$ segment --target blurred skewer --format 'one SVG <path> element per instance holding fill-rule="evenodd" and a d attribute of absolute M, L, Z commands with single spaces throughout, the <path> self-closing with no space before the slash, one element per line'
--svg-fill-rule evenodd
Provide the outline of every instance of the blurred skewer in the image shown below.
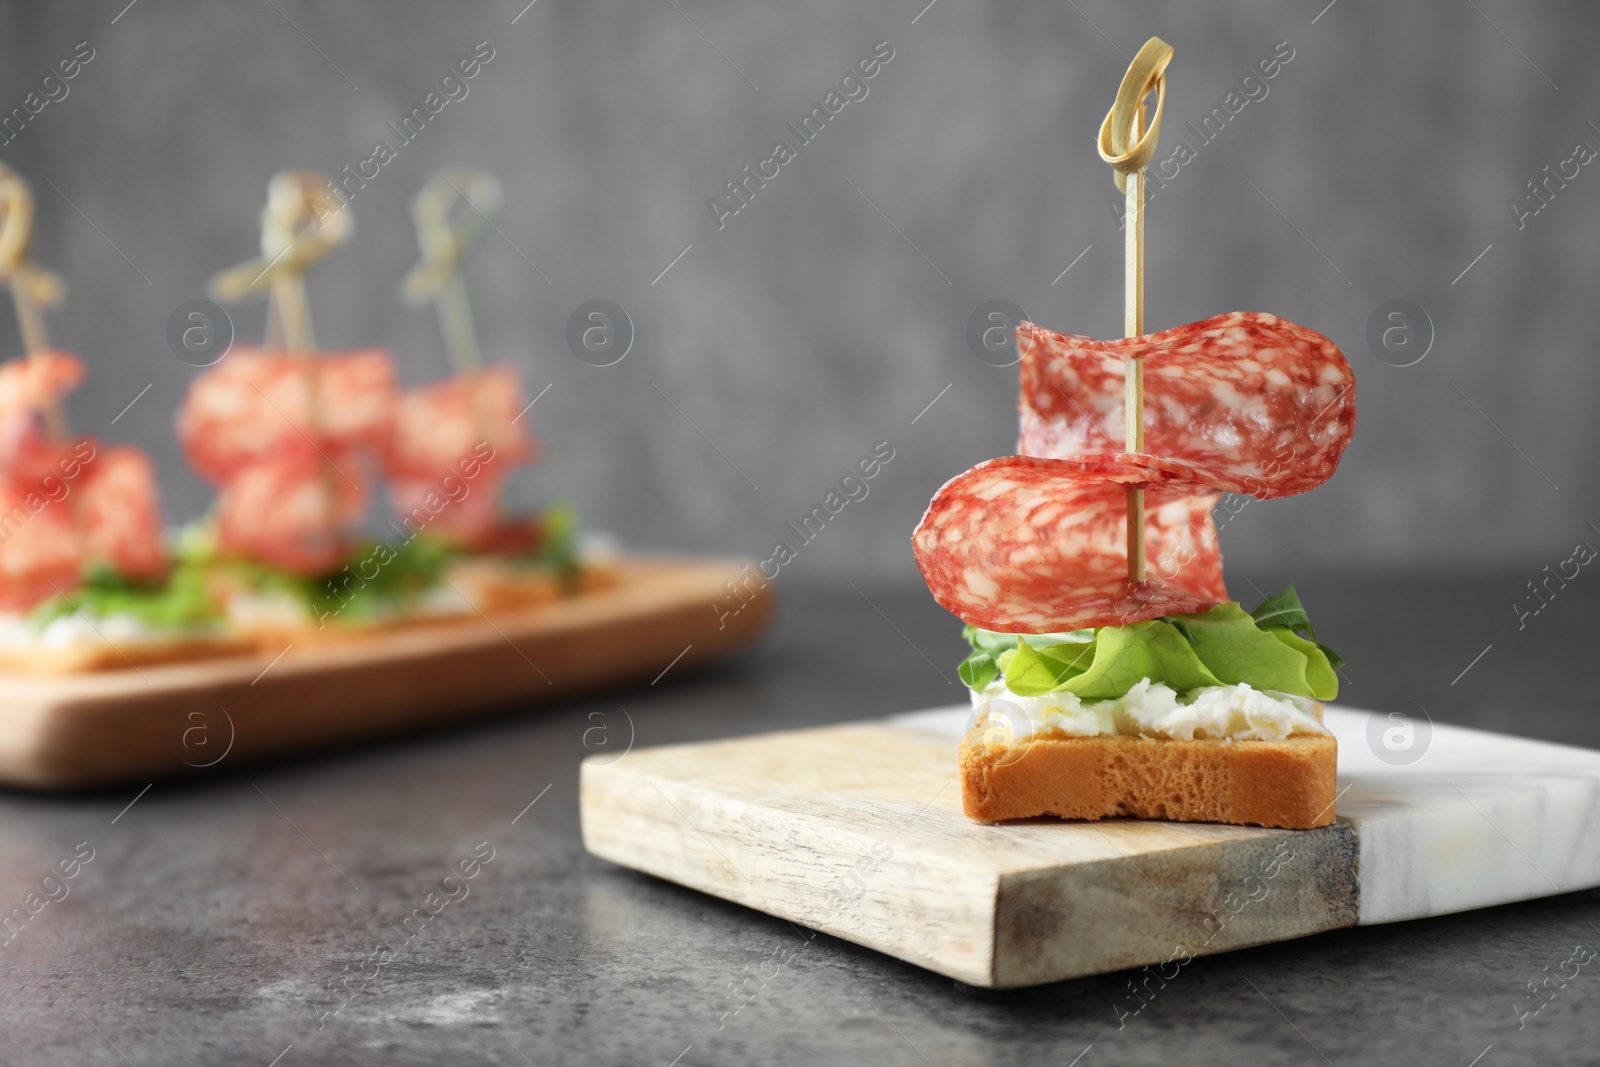
<path fill-rule="evenodd" d="M 464 257 L 483 236 L 489 224 L 488 216 L 502 204 L 502 190 L 497 180 L 486 172 L 449 168 L 437 174 L 413 199 L 412 213 L 422 258 L 401 282 L 401 296 L 410 306 L 421 306 L 431 299 L 436 309 L 443 338 L 454 372 L 465 376 L 483 368 L 483 361 L 462 272 Z M 489 419 L 481 383 L 473 382 L 470 389 L 471 417 L 478 436 L 486 439 Z M 471 210 L 451 216 L 459 202 Z"/>
<path fill-rule="evenodd" d="M 300 359 L 305 370 L 308 429 L 313 439 L 322 422 L 319 377 L 312 368 L 317 351 L 305 284 L 306 271 L 351 237 L 354 220 L 330 181 L 312 171 L 281 171 L 269 181 L 267 202 L 261 213 L 261 256 L 213 275 L 207 288 L 214 299 L 225 302 L 239 302 L 264 291 L 268 301 L 264 347 L 281 349 Z M 333 477 L 346 477 L 325 455 L 321 481 L 329 512 L 337 509 L 338 490 Z"/>
<path fill-rule="evenodd" d="M 316 351 L 304 280 L 306 271 L 351 237 L 354 218 L 323 176 L 310 171 L 286 171 L 276 174 L 269 183 L 268 200 L 261 213 L 261 256 L 213 275 L 208 290 L 220 302 L 239 302 L 264 291 L 268 298 L 268 317 L 265 344 L 301 355 Z"/>
<path fill-rule="evenodd" d="M 32 192 L 26 182 L 10 167 L 0 164 L 0 242 L 0 279 L 10 291 L 25 352 L 29 359 L 37 359 L 51 348 L 42 310 L 58 304 L 64 294 L 64 284 L 58 275 L 35 264 L 31 257 L 31 235 L 34 213 Z M 59 400 L 52 395 L 45 410 L 46 428 L 53 443 L 61 443 L 67 436 L 65 417 Z"/>
<path fill-rule="evenodd" d="M 465 255 L 483 236 L 488 226 L 488 215 L 498 209 L 503 199 L 499 183 L 488 173 L 466 170 L 445 170 L 434 177 L 413 199 L 412 212 L 422 259 L 404 278 L 401 288 L 402 298 L 413 307 L 434 301 L 446 347 L 456 371 L 472 371 L 482 367 L 482 358 L 461 271 Z M 451 217 L 458 200 L 471 210 L 456 218 Z"/>

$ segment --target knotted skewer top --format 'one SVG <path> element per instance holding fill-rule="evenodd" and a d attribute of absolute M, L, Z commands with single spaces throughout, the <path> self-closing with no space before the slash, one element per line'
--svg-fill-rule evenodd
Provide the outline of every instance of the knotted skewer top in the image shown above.
<path fill-rule="evenodd" d="M 489 224 L 488 215 L 499 208 L 503 197 L 499 183 L 488 173 L 466 170 L 445 170 L 434 177 L 414 198 L 412 210 L 422 260 L 403 278 L 401 296 L 415 307 L 434 300 L 446 344 L 457 371 L 474 370 L 483 364 L 461 274 L 463 260 L 470 249 L 482 238 Z M 467 212 L 454 212 L 458 204 L 466 205 Z"/>
<path fill-rule="evenodd" d="M 321 175 L 308 171 L 281 171 L 269 183 L 268 200 L 261 213 L 261 256 L 212 276 L 208 289 L 215 300 L 240 301 L 264 289 L 269 295 L 267 342 L 299 353 L 315 350 L 304 285 L 304 273 L 352 235 L 354 220 L 332 184 Z"/>
<path fill-rule="evenodd" d="M 215 299 L 238 302 L 282 279 L 299 277 L 351 236 L 354 219 L 323 176 L 309 171 L 283 171 L 269 181 L 268 200 L 261 213 L 261 256 L 213 275 L 208 288 Z"/>
<path fill-rule="evenodd" d="M 406 276 L 402 283 L 402 292 L 407 302 L 419 306 L 436 295 L 451 277 L 459 272 L 466 253 L 481 239 L 488 226 L 487 216 L 501 206 L 502 192 L 498 181 L 488 173 L 465 170 L 448 170 L 436 175 L 414 198 L 411 210 L 423 259 Z M 453 219 L 451 213 L 459 199 L 473 210 L 459 219 Z"/>
<path fill-rule="evenodd" d="M 1153 157 L 1159 140 L 1165 93 L 1165 71 L 1174 54 L 1174 48 L 1159 38 L 1151 37 L 1137 53 L 1124 76 L 1113 104 L 1099 130 L 1098 147 L 1100 157 L 1113 168 L 1118 189 L 1125 192 L 1127 175 L 1141 171 Z M 1158 94 L 1155 109 L 1142 131 L 1137 133 L 1136 121 L 1141 115 L 1144 100 L 1152 90 Z"/>
<path fill-rule="evenodd" d="M 0 164 L 0 282 L 9 288 L 18 304 L 18 316 L 25 346 L 30 354 L 48 349 L 49 345 L 39 310 L 57 305 L 64 295 L 64 284 L 58 275 L 33 263 L 31 256 L 31 242 L 34 207 L 32 193 L 26 182 L 10 167 Z"/>
<path fill-rule="evenodd" d="M 40 359 L 51 348 L 42 310 L 59 304 L 64 294 L 64 283 L 58 275 L 34 263 L 31 257 L 31 242 L 34 207 L 32 192 L 26 182 L 10 167 L 0 164 L 0 281 L 10 290 L 25 351 L 30 359 Z M 53 440 L 62 441 L 66 436 L 66 420 L 59 398 L 52 398 L 43 412 L 48 432 Z"/>

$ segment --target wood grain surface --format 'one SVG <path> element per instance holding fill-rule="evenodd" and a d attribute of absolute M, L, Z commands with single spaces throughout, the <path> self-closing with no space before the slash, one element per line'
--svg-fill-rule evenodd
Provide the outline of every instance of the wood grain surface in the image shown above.
<path fill-rule="evenodd" d="M 994 826 L 969 821 L 960 811 L 954 739 L 891 722 L 868 722 L 714 742 L 667 746 L 585 761 L 580 782 L 584 844 L 598 856 L 861 943 L 975 986 L 1016 987 L 1212 953 L 1353 925 L 1357 920 L 1355 842 L 1343 823 L 1308 832 L 1118 819 L 1089 824 L 1038 818 Z"/>

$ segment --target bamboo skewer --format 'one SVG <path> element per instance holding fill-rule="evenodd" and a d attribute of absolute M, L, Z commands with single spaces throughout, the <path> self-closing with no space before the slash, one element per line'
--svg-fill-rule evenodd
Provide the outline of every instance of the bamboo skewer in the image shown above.
<path fill-rule="evenodd" d="M 64 294 L 64 283 L 58 275 L 34 263 L 31 256 L 31 233 L 34 216 L 34 203 L 30 187 L 14 170 L 0 163 L 0 210 L 4 217 L 0 224 L 0 279 L 10 290 L 26 358 L 36 365 L 51 348 L 43 311 L 59 303 Z M 61 397 L 51 394 L 47 400 L 43 412 L 46 434 L 51 446 L 63 448 L 70 436 Z M 75 494 L 67 501 L 74 539 L 81 557 L 87 555 L 88 532 L 85 524 L 81 497 Z"/>
<path fill-rule="evenodd" d="M 264 291 L 268 297 L 268 319 L 265 340 L 267 348 L 277 347 L 295 354 L 312 354 L 316 347 L 308 307 L 304 277 L 307 270 L 348 239 L 354 226 L 351 216 L 322 176 L 306 171 L 285 171 L 275 175 L 269 184 L 268 200 L 261 214 L 261 256 L 212 276 L 208 288 L 214 299 L 234 303 Z"/>
<path fill-rule="evenodd" d="M 1124 228 L 1125 232 L 1125 336 L 1136 337 L 1144 334 L 1144 171 L 1158 144 L 1165 93 L 1165 70 L 1173 56 L 1173 48 L 1154 36 L 1138 52 L 1124 76 L 1113 105 L 1099 131 L 1098 149 L 1102 159 L 1112 166 L 1117 185 L 1125 194 Z M 1127 574 L 1129 582 L 1142 585 L 1146 580 L 1145 511 L 1144 486 L 1138 485 L 1126 488 L 1126 528 Z M 1136 454 L 1144 451 L 1144 396 L 1142 356 L 1128 359 L 1124 387 L 1125 451 Z M 1155 110 L 1147 126 L 1145 98 L 1153 91 L 1157 94 Z"/>
<path fill-rule="evenodd" d="M 401 298 L 416 307 L 433 300 L 445 345 L 456 374 L 466 374 L 482 369 L 483 361 L 461 268 L 466 255 L 483 236 L 489 224 L 488 215 L 499 208 L 503 197 L 499 183 L 488 173 L 466 170 L 445 170 L 436 175 L 413 199 L 412 211 L 422 260 L 402 279 Z M 488 404 L 483 394 L 486 382 L 474 382 L 470 398 L 472 424 L 477 437 L 485 441 L 491 437 Z M 470 209 L 458 220 L 452 219 L 452 211 L 458 202 Z"/>
<path fill-rule="evenodd" d="M 35 361 L 51 348 L 42 310 L 58 303 L 65 291 L 60 277 L 36 264 L 31 260 L 31 232 L 34 214 L 32 193 L 24 180 L 9 167 L 0 164 L 0 252 L 0 279 L 10 291 L 26 356 Z M 67 437 L 66 421 L 59 399 L 52 398 L 44 411 L 46 429 L 53 444 L 61 444 Z"/>
<path fill-rule="evenodd" d="M 308 429 L 314 437 L 321 422 L 321 395 L 314 367 L 316 344 L 309 309 L 304 273 L 350 237 L 354 221 L 326 178 L 310 171 L 283 171 L 269 181 L 268 200 L 261 213 L 261 256 L 213 275 L 208 286 L 213 298 L 226 302 L 238 302 L 264 290 L 268 300 L 265 347 L 280 348 L 299 360 L 305 371 Z M 321 476 L 330 512 L 337 498 L 333 476 L 349 478 L 328 459 Z"/>
<path fill-rule="evenodd" d="M 1136 337 L 1143 334 L 1144 309 L 1143 305 L 1144 195 L 1145 176 L 1142 169 L 1129 175 L 1126 183 L 1125 231 L 1125 336 Z M 1128 580 L 1137 584 L 1146 581 L 1145 535 L 1145 494 L 1143 486 L 1129 486 L 1126 491 Z M 1143 410 L 1143 358 L 1136 356 L 1127 361 L 1124 386 L 1125 452 L 1142 453 L 1144 445 Z M 1135 142 L 1143 132 L 1144 108 L 1142 103 L 1135 111 L 1131 133 Z"/>
<path fill-rule="evenodd" d="M 412 209 L 422 259 L 402 280 L 401 295 L 410 304 L 418 307 L 431 299 L 435 305 L 443 338 L 454 368 L 459 372 L 481 368 L 482 358 L 462 275 L 463 258 L 485 233 L 489 215 L 499 207 L 502 197 L 499 183 L 488 173 L 449 169 L 438 174 L 414 198 Z M 471 209 L 459 222 L 451 219 L 451 212 L 458 200 Z"/>

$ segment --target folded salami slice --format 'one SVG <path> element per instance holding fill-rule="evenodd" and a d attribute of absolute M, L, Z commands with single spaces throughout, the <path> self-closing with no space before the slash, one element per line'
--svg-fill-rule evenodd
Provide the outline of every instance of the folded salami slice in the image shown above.
<path fill-rule="evenodd" d="M 167 567 L 162 538 L 162 515 L 155 469 L 149 457 L 137 447 L 122 445 L 108 448 L 100 447 L 92 460 L 84 465 L 77 502 L 69 501 L 60 507 L 76 506 L 78 521 L 83 529 L 84 551 L 90 560 L 106 563 L 126 578 L 157 580 L 165 574 Z"/>
<path fill-rule="evenodd" d="M 1124 447 L 1123 383 L 1126 360 L 1138 355 L 1144 358 L 1145 453 L 1177 474 L 1195 478 L 1209 488 L 1267 499 L 1306 492 L 1330 478 L 1355 428 L 1354 377 L 1335 343 L 1315 331 L 1269 314 L 1237 311 L 1150 335 L 1105 341 L 1056 333 L 1025 322 L 1016 331 L 1020 354 L 1020 452 L 1062 458 L 1120 452 Z"/>
<path fill-rule="evenodd" d="M 243 467 L 225 486 L 219 496 L 217 511 L 219 548 L 225 552 L 241 554 L 299 574 L 314 576 L 333 570 L 345 559 L 357 534 L 368 499 L 357 465 L 349 454 L 329 453 L 327 458 L 309 448 L 285 449 L 279 456 Z"/>
<path fill-rule="evenodd" d="M 82 383 L 87 373 L 82 361 L 69 352 L 50 350 L 0 363 L 0 419 L 18 412 L 37 412 L 60 400 Z"/>
<path fill-rule="evenodd" d="M 392 355 L 380 348 L 318 353 L 312 360 L 285 353 L 242 347 L 192 382 L 178 414 L 178 433 L 182 447 L 197 472 L 219 486 L 249 465 L 277 457 L 284 449 L 310 442 L 326 451 L 365 448 L 380 452 L 387 444 L 399 390 Z"/>
<path fill-rule="evenodd" d="M 405 391 L 399 398 L 387 451 L 389 471 L 403 478 L 436 482 L 447 476 L 461 477 L 465 470 L 486 466 L 493 473 L 507 472 L 509 467 L 536 459 L 537 443 L 527 429 L 521 378 L 515 367 L 501 363 L 475 372 L 463 373 Z"/>
<path fill-rule="evenodd" d="M 0 468 L 12 476 L 30 480 L 49 474 L 62 449 L 51 441 L 45 421 L 45 411 L 60 402 L 85 379 L 87 369 L 77 357 L 64 351 L 50 350 L 28 357 L 15 358 L 0 364 Z"/>
<path fill-rule="evenodd" d="M 1188 476 L 1134 462 L 1148 457 L 1103 456 L 1076 460 L 1012 455 L 981 463 L 946 483 L 934 497 L 912 538 L 916 559 L 930 591 L 941 605 L 971 625 L 998 632 L 1040 633 L 1125 624 L 1164 615 L 1203 611 L 1227 599 L 1210 511 L 1217 499 Z M 1125 488 L 1133 483 L 1146 485 L 1147 582 L 1137 585 L 1127 580 Z"/>
<path fill-rule="evenodd" d="M 70 506 L 59 481 L 52 484 L 53 495 L 47 496 L 36 480 L 21 480 L 0 473 L 0 611 L 22 611 L 53 595 L 70 592 L 78 584 L 82 563 L 82 554 Z"/>
<path fill-rule="evenodd" d="M 404 530 L 410 535 L 426 533 L 469 548 L 482 549 L 495 542 L 501 523 L 499 492 L 504 480 L 498 473 L 485 470 L 471 480 L 456 474 L 442 478 L 393 478 L 388 485 L 389 499 Z"/>

